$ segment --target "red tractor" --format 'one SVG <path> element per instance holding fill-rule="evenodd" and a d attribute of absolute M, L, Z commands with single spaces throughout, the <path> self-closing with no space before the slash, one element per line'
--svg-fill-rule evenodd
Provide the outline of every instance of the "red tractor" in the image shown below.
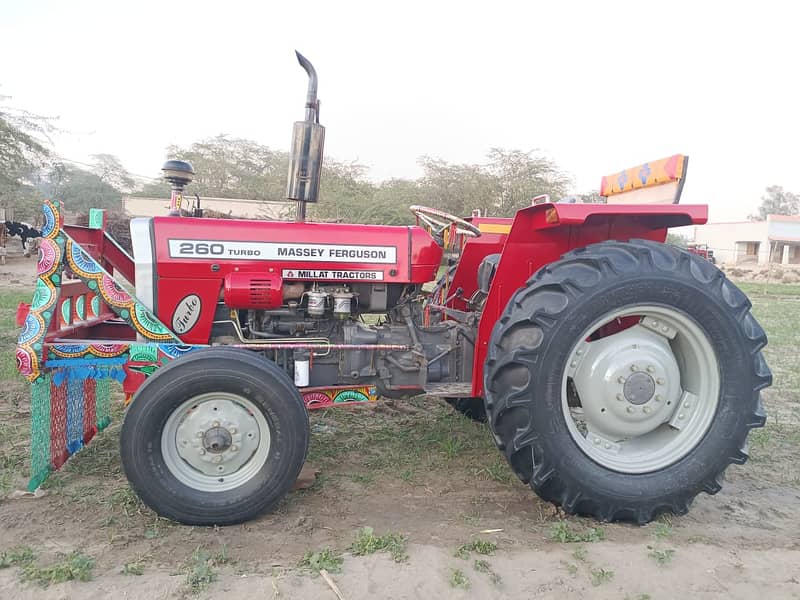
<path fill-rule="evenodd" d="M 687 244 L 687 251 L 691 253 L 701 257 L 709 261 L 713 264 L 716 264 L 716 259 L 714 254 L 714 250 L 710 248 L 707 244 L 696 243 L 692 242 Z"/>
<path fill-rule="evenodd" d="M 762 352 L 767 337 L 751 314 L 748 298 L 711 263 L 665 242 L 668 228 L 707 222 L 707 206 L 613 203 L 614 196 L 682 185 L 686 158 L 678 156 L 625 171 L 604 183 L 608 204 L 540 203 L 519 210 L 514 218 L 462 217 L 415 205 L 416 226 L 353 225 L 306 222 L 305 203 L 317 201 L 324 138 L 313 66 L 298 54 L 310 78 L 305 119 L 294 126 L 287 197 L 297 202 L 296 222 L 237 221 L 180 216 L 182 192 L 194 172 L 189 164 L 171 160 L 164 175 L 173 185 L 171 216 L 132 220 L 133 258 L 102 231 L 102 215 L 85 227 L 61 225 L 57 204 L 46 205 L 37 294 L 20 337 L 18 364 L 34 385 L 34 416 L 41 410 L 37 394 L 49 393 L 47 408 L 53 419 L 43 460 L 34 446 L 33 487 L 107 423 L 100 394 L 107 379 L 118 379 L 131 400 L 122 428 L 121 449 L 125 474 L 143 501 L 161 515 L 191 525 L 240 523 L 272 509 L 291 489 L 304 463 L 310 436 L 307 410 L 385 397 L 439 396 L 474 418 L 486 419 L 497 445 L 519 478 L 541 497 L 572 513 L 645 523 L 666 511 L 683 515 L 698 492 L 717 493 L 727 465 L 745 462 L 748 431 L 766 422 L 759 391 L 772 383 Z M 458 258 L 429 294 L 422 285 L 436 280 L 445 249 L 457 249 Z M 110 277 L 114 269 L 136 284 L 133 297 Z M 366 324 L 364 315 L 382 315 L 376 324 Z"/>

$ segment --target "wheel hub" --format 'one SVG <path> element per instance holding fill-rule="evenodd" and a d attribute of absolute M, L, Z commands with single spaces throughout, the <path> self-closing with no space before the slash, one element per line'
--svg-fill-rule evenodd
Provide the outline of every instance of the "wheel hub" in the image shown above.
<path fill-rule="evenodd" d="M 625 399 L 630 403 L 636 405 L 642 405 L 650 401 L 655 393 L 656 384 L 653 378 L 645 372 L 637 372 L 627 378 L 623 386 L 623 394 Z"/>
<path fill-rule="evenodd" d="M 216 454 L 221 454 L 228 450 L 232 445 L 232 436 L 229 430 L 221 427 L 213 427 L 206 431 L 203 437 L 203 446 L 206 451 Z"/>
<path fill-rule="evenodd" d="M 654 430 L 669 420 L 680 397 L 680 370 L 666 338 L 637 325 L 613 335 L 595 341 L 579 344 L 569 365 L 568 374 L 574 381 L 589 429 L 600 439 L 601 447 L 606 442 L 615 443 L 620 440 L 642 435 Z"/>
<path fill-rule="evenodd" d="M 268 431 L 262 435 L 262 429 L 254 415 L 239 402 L 221 395 L 205 395 L 202 401 L 191 402 L 186 404 L 180 415 L 174 417 L 180 421 L 174 429 L 174 442 L 177 456 L 191 475 L 192 471 L 201 476 L 215 477 L 218 483 L 224 483 L 226 477 L 231 476 L 244 467 L 257 451 L 261 442 L 269 443 Z"/>

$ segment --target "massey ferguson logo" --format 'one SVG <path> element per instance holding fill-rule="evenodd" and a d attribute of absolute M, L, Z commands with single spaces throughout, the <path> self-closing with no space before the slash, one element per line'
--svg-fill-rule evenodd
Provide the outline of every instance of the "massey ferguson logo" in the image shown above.
<path fill-rule="evenodd" d="M 201 311 L 201 301 L 198 295 L 192 294 L 182 299 L 178 304 L 173 315 L 172 322 L 172 329 L 179 334 L 184 334 L 191 330 L 198 321 Z"/>
<path fill-rule="evenodd" d="M 352 245 L 279 242 L 243 242 L 208 240 L 191 240 L 169 239 L 169 254 L 171 258 L 251 260 L 300 260 L 306 262 L 355 263 L 380 264 L 397 264 L 397 248 L 392 246 Z"/>

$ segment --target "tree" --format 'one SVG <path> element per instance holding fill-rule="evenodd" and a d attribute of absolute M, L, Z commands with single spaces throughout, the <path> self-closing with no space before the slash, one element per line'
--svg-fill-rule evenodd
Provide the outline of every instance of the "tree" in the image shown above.
<path fill-rule="evenodd" d="M 750 220 L 765 220 L 768 214 L 783 215 L 795 215 L 800 214 L 800 196 L 788 191 L 785 191 L 782 186 L 774 185 L 766 188 L 766 195 L 762 196 L 761 201 L 761 206 L 759 206 L 757 215 L 750 215 Z"/>
<path fill-rule="evenodd" d="M 494 204 L 500 192 L 498 182 L 483 165 L 451 164 L 441 159 L 424 156 L 418 160 L 424 172 L 419 182 L 423 195 L 426 199 L 425 204 L 456 215 L 469 215 L 473 209 L 480 209 L 484 215 Z"/>
<path fill-rule="evenodd" d="M 535 151 L 506 150 L 493 147 L 488 156 L 487 172 L 495 179 L 497 191 L 491 215 L 511 217 L 521 208 L 529 206 L 533 197 L 547 193 L 554 202 L 566 195 L 570 180 L 557 166 L 552 160 L 536 154 Z"/>
<path fill-rule="evenodd" d="M 606 199 L 596 190 L 591 191 L 586 193 L 576 195 L 578 202 L 583 203 L 606 203 Z"/>
<path fill-rule="evenodd" d="M 40 199 L 33 185 L 38 171 L 45 165 L 50 153 L 46 145 L 48 141 L 47 135 L 52 129 L 49 119 L 24 111 L 0 105 L 0 206 L 15 209 L 15 218 L 31 220 L 36 211 L 33 207 L 38 204 Z M 0 101 L 6 100 L 6 97 L 0 97 Z"/>
<path fill-rule="evenodd" d="M 167 148 L 167 158 L 185 160 L 192 164 L 195 174 L 190 190 L 202 196 L 225 198 L 243 198 L 275 201 L 285 199 L 286 174 L 288 170 L 288 156 L 286 152 L 275 151 L 252 140 L 220 135 L 191 144 L 188 148 L 173 145 Z M 154 182 L 144 186 L 136 195 L 143 196 L 164 196 L 169 194 L 169 186 L 162 182 Z"/>
<path fill-rule="evenodd" d="M 688 243 L 688 238 L 682 235 L 674 233 L 667 233 L 666 243 L 682 248 L 686 248 Z"/>
<path fill-rule="evenodd" d="M 41 191 L 47 196 L 64 202 L 66 210 L 72 212 L 85 212 L 92 208 L 103 208 L 115 211 L 120 211 L 122 207 L 122 193 L 97 175 L 91 172 L 60 163 L 56 163 L 46 174 L 44 179 L 40 184 Z"/>
<path fill-rule="evenodd" d="M 565 195 L 570 180 L 551 160 L 538 155 L 533 151 L 506 150 L 494 147 L 489 153 L 485 164 L 452 164 L 440 159 L 424 157 L 419 160 L 424 172 L 420 182 L 422 190 L 432 206 L 457 215 L 469 215 L 473 209 L 481 209 L 481 213 L 488 216 L 513 216 L 519 209 L 529 205 L 534 197 L 541 194 L 549 194 L 554 201 Z"/>
<path fill-rule="evenodd" d="M 101 153 L 92 155 L 94 166 L 91 171 L 103 181 L 122 193 L 128 193 L 132 191 L 137 183 L 124 167 L 119 159 L 115 155 Z"/>

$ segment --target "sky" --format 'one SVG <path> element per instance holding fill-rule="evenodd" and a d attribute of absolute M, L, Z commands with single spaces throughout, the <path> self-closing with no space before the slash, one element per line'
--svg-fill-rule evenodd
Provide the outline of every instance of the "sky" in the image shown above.
<path fill-rule="evenodd" d="M 766 186 L 776 184 L 800 194 L 797 24 L 793 3 L 782 1 L 627 2 L 525 1 L 281 2 L 150 2 L 0 0 L 0 94 L 10 97 L 3 104 L 58 118 L 55 150 L 65 158 L 85 163 L 96 153 L 116 154 L 132 173 L 157 177 L 168 144 L 183 145 L 222 133 L 254 140 L 275 149 L 289 149 L 292 122 L 303 118 L 307 79 L 292 53 L 296 48 L 312 61 L 318 73 L 322 124 L 326 126 L 326 156 L 367 165 L 372 180 L 419 177 L 418 158 L 425 155 L 459 163 L 481 163 L 491 147 L 541 151 L 573 177 L 575 193 L 599 188 L 600 176 L 679 152 L 691 156 L 682 203 L 709 203 L 712 221 L 742 220 L 755 211 Z"/>

